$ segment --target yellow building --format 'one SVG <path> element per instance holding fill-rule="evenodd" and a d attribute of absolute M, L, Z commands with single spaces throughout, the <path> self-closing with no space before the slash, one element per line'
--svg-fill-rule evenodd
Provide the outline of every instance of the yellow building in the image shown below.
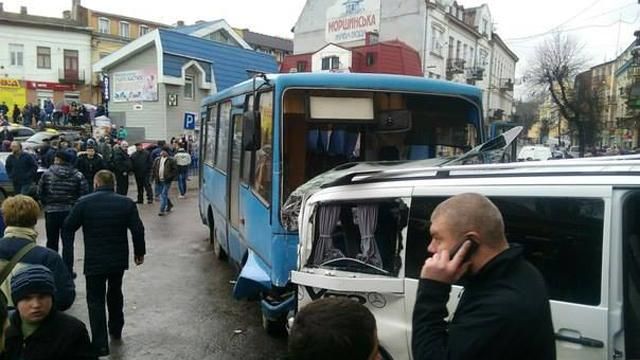
<path fill-rule="evenodd" d="M 86 8 L 81 5 L 81 0 L 72 0 L 72 10 L 65 14 L 81 24 L 92 29 L 91 54 L 92 64 L 96 63 L 100 60 L 121 48 L 132 41 L 158 28 L 169 28 L 169 25 L 154 22 L 120 15 L 103 12 Z M 102 103 L 100 87 L 101 85 L 99 74 L 93 74 L 91 84 L 95 88 L 93 101 L 96 103 Z"/>

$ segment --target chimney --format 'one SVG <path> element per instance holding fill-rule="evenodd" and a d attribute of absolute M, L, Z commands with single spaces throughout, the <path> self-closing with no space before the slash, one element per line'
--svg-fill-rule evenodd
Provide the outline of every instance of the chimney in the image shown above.
<path fill-rule="evenodd" d="M 63 19 L 68 20 L 72 19 L 71 18 L 71 11 L 67 10 L 65 11 L 63 11 Z"/>
<path fill-rule="evenodd" d="M 177 22 L 177 26 L 180 27 L 184 27 L 185 25 L 184 21 L 182 20 L 178 20 Z"/>
<path fill-rule="evenodd" d="M 81 6 L 81 0 L 72 0 L 72 7 Z"/>
<path fill-rule="evenodd" d="M 1 3 L 0 1 L 0 13 L 4 12 L 3 5 L 2 1 Z"/>
<path fill-rule="evenodd" d="M 27 15 L 27 7 L 25 6 L 21 6 L 20 10 L 20 14 L 23 15 Z"/>

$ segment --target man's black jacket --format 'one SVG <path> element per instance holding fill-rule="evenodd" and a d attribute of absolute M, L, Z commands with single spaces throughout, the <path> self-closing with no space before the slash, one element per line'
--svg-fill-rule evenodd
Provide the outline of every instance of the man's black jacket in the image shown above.
<path fill-rule="evenodd" d="M 85 248 L 84 271 L 85 275 L 104 275 L 119 272 L 128 269 L 129 257 L 128 231 L 131 231 L 134 252 L 135 256 L 144 256 L 146 252 L 144 234 L 144 227 L 139 215 L 136 205 L 130 198 L 114 193 L 113 188 L 105 187 L 99 187 L 95 192 L 80 198 L 65 221 L 65 229 L 74 232 L 82 226 L 84 237 Z"/>
<path fill-rule="evenodd" d="M 417 360 L 448 360 L 477 359 L 498 360 L 502 359 L 525 360 L 542 360 L 555 359 L 555 349 L 554 332 L 545 282 L 541 274 L 523 258 L 521 247 L 513 247 L 500 254 L 484 266 L 478 273 L 468 280 L 452 321 L 448 324 L 444 319 L 449 315 L 446 306 L 451 288 L 450 285 L 421 278 L 413 318 L 412 344 L 413 358 Z"/>

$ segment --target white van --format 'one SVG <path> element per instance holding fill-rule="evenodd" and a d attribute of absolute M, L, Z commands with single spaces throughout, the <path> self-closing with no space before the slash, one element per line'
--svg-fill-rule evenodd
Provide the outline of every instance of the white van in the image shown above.
<path fill-rule="evenodd" d="M 411 359 L 411 326 L 420 270 L 427 256 L 430 214 L 439 203 L 451 196 L 466 192 L 477 192 L 488 196 L 500 209 L 504 217 L 508 241 L 522 245 L 527 259 L 540 270 L 547 282 L 557 340 L 557 358 L 581 360 L 640 359 L 640 156 L 559 161 L 553 162 L 455 166 L 405 170 L 369 169 L 361 174 L 353 173 L 330 183 L 304 201 L 300 221 L 299 268 L 291 274 L 292 281 L 298 285 L 298 307 L 323 297 L 341 296 L 350 298 L 367 306 L 376 317 L 381 345 L 392 359 Z M 450 315 L 455 311 L 461 287 L 454 285 L 448 306 Z"/>

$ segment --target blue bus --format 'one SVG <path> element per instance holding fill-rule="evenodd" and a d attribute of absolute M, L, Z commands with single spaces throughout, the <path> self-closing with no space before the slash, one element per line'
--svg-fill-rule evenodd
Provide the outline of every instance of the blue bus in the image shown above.
<path fill-rule="evenodd" d="M 267 75 L 261 74 L 207 98 L 201 103 L 199 211 L 203 222 L 210 230 L 210 241 L 219 260 L 229 258 L 240 270 L 234 289 L 235 298 L 260 299 L 263 311 L 263 324 L 269 329 L 282 323 L 288 311 L 295 307 L 295 289 L 290 283 L 290 271 L 296 267 L 298 236 L 296 228 L 282 222 L 280 211 L 283 204 L 294 190 L 312 178 L 339 165 L 351 162 L 415 160 L 457 155 L 484 141 L 481 89 L 463 84 L 407 76 L 372 74 L 296 73 Z"/>

